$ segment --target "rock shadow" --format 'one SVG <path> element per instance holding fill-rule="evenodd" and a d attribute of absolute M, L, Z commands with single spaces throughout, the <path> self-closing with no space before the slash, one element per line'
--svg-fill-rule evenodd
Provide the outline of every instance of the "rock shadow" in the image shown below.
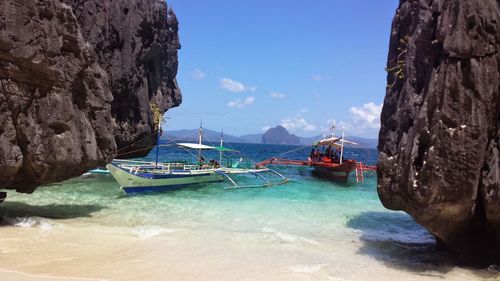
<path fill-rule="evenodd" d="M 5 218 L 18 217 L 24 218 L 25 217 L 39 217 L 51 219 L 68 219 L 84 217 L 91 217 L 91 214 L 106 208 L 104 206 L 89 204 L 91 205 L 63 204 L 37 205 L 32 205 L 21 202 L 5 202 L 0 204 L 0 225 L 9 225 Z"/>
<path fill-rule="evenodd" d="M 434 238 L 425 228 L 420 225 L 410 216 L 403 212 L 364 212 L 352 218 L 347 222 L 347 226 L 362 232 L 361 237 L 363 244 L 359 249 L 359 253 L 370 256 L 382 262 L 386 265 L 401 270 L 414 272 L 418 275 L 442 279 L 446 278 L 445 274 L 454 268 L 459 267 L 471 270 L 478 278 L 498 280 L 500 269 L 499 265 L 491 265 L 486 268 L 478 268 L 467 266 L 462 266 L 448 253 L 436 250 L 436 243 Z"/>
<path fill-rule="evenodd" d="M 414 272 L 419 275 L 440 278 L 445 278 L 445 274 L 451 270 L 456 266 L 455 261 L 451 256 L 443 252 L 439 252 L 435 250 L 435 239 L 430 233 L 417 223 L 408 215 L 402 212 L 365 212 L 352 218 L 347 222 L 347 226 L 362 232 L 361 237 L 363 244 L 359 250 L 360 254 L 371 256 L 387 265 L 401 270 Z"/>

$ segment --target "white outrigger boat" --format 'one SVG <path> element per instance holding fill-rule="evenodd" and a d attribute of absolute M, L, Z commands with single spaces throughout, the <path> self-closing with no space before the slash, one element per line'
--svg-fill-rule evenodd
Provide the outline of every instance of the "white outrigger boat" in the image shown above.
<path fill-rule="evenodd" d="M 198 163 L 192 164 L 177 162 L 170 162 L 166 163 L 158 162 L 159 140 L 156 149 L 156 162 L 120 160 L 116 160 L 106 166 L 109 171 L 120 185 L 122 190 L 128 193 L 157 192 L 174 190 L 193 185 L 227 181 L 232 185 L 228 188 L 260 187 L 283 184 L 289 180 L 277 172 L 268 168 L 255 169 L 238 167 L 242 159 L 232 164 L 229 160 L 227 165 L 221 165 L 224 159 L 224 152 L 236 151 L 223 146 L 223 137 L 221 134 L 221 139 L 220 146 L 216 147 L 202 144 L 202 129 L 200 125 L 198 136 L 198 143 L 177 143 L 176 145 L 181 148 L 194 150 L 198 150 Z M 259 184 L 243 185 L 237 183 L 235 175 L 255 175 L 259 180 Z M 204 150 L 213 150 L 219 152 L 219 162 L 212 160 L 208 163 L 204 163 L 202 152 Z M 266 173 L 271 174 L 279 178 L 279 181 L 272 181 L 265 176 Z"/>

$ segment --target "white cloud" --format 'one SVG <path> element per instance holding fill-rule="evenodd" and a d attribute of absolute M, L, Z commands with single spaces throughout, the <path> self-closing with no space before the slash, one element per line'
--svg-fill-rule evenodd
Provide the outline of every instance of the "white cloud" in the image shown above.
<path fill-rule="evenodd" d="M 351 107 L 350 110 L 352 117 L 354 125 L 359 126 L 362 128 L 376 129 L 380 129 L 380 116 L 382 108 L 382 104 L 377 105 L 372 102 L 365 104 L 361 108 L 355 107 Z"/>
<path fill-rule="evenodd" d="M 255 99 L 254 97 L 250 96 L 243 100 L 238 99 L 233 101 L 228 102 L 227 106 L 234 108 L 243 108 L 249 106 L 250 106 L 254 103 Z"/>
<path fill-rule="evenodd" d="M 336 134 L 340 135 L 344 129 L 347 135 L 352 135 L 372 138 L 377 136 L 378 131 L 380 127 L 380 115 L 382 107 L 382 104 L 378 105 L 372 102 L 371 102 L 359 107 L 350 107 L 350 118 L 345 121 L 336 121 Z M 334 120 L 331 119 L 327 121 L 327 124 L 322 129 L 323 133 L 327 134 L 331 133 L 331 127 Z"/>
<path fill-rule="evenodd" d="M 221 88 L 230 92 L 242 92 L 246 90 L 247 89 L 245 85 L 243 83 L 227 78 L 223 78 L 220 80 L 220 84 Z"/>
<path fill-rule="evenodd" d="M 311 124 L 306 121 L 302 116 L 298 115 L 297 117 L 288 119 L 283 119 L 280 124 L 288 130 L 293 131 L 299 130 L 308 131 L 312 131 L 316 130 L 316 125 Z"/>
<path fill-rule="evenodd" d="M 270 126 L 264 126 L 263 128 L 262 126 L 262 131 L 266 131 L 270 129 L 272 127 Z"/>
<path fill-rule="evenodd" d="M 307 113 L 309 110 L 305 108 L 304 108 L 299 111 L 302 113 Z"/>
<path fill-rule="evenodd" d="M 250 86 L 252 87 L 247 87 L 247 89 L 251 92 L 256 92 L 257 91 L 257 87 L 255 86 Z"/>
<path fill-rule="evenodd" d="M 205 78 L 206 75 L 205 74 L 201 69 L 197 68 L 193 70 L 192 75 L 193 79 L 197 80 L 201 80 Z"/>
<path fill-rule="evenodd" d="M 275 98 L 285 98 L 286 96 L 285 94 L 276 92 L 270 92 L 269 95 L 270 97 Z"/>

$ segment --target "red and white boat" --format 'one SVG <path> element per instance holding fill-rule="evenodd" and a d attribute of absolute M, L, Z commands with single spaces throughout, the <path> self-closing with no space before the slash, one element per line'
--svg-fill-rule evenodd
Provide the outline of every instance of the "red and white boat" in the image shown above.
<path fill-rule="evenodd" d="M 355 172 L 357 182 L 361 182 L 364 181 L 364 171 L 375 171 L 377 166 L 367 166 L 353 159 L 344 159 L 344 149 L 345 145 L 357 145 L 357 143 L 350 141 L 344 139 L 344 132 L 341 137 L 335 137 L 334 132 L 335 126 L 332 126 L 332 136 L 326 139 L 326 137 L 314 143 L 310 155 L 307 160 L 297 160 L 280 158 L 276 157 L 265 160 L 256 165 L 261 167 L 269 165 L 284 165 L 309 166 L 313 168 L 313 174 L 319 177 L 341 182 L 347 182 L 351 173 Z"/>

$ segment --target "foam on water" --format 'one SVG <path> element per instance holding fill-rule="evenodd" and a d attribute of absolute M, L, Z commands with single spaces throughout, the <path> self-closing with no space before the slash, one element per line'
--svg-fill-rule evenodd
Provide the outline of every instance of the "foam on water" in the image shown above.
<path fill-rule="evenodd" d="M 291 234 L 278 231 L 272 228 L 266 227 L 265 226 L 262 230 L 263 232 L 272 236 L 274 241 L 279 241 L 287 243 L 296 243 L 298 242 L 313 245 L 318 245 L 319 243 L 311 239 L 309 239 Z"/>
<path fill-rule="evenodd" d="M 134 227 L 132 230 L 134 234 L 141 238 L 149 238 L 157 236 L 163 234 L 167 234 L 172 233 L 176 231 L 176 229 L 171 229 L 162 227 L 154 226 L 141 226 L 139 227 Z"/>
<path fill-rule="evenodd" d="M 22 227 L 32 227 L 38 224 L 38 220 L 36 218 L 28 217 L 20 217 L 22 218 L 17 217 L 15 218 L 4 218 L 4 220 L 11 224 L 15 226 Z"/>
<path fill-rule="evenodd" d="M 36 217 L 15 217 L 3 216 L 2 219 L 3 222 L 9 225 L 12 225 L 18 227 L 26 227 L 24 228 L 34 227 L 38 228 L 44 231 L 48 231 L 52 229 L 53 229 L 54 225 L 53 223 L 45 219 L 40 218 Z"/>

